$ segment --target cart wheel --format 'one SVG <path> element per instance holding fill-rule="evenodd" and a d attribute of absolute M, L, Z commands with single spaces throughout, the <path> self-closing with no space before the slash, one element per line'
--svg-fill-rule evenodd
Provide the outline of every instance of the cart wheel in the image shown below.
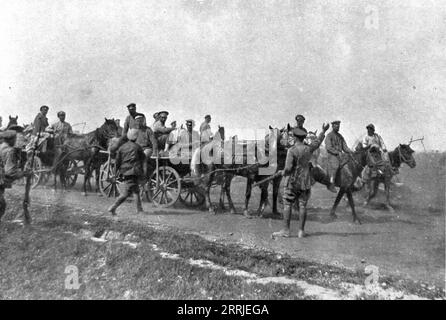
<path fill-rule="evenodd" d="M 100 172 L 100 181 L 99 185 L 101 194 L 106 197 L 115 197 L 119 196 L 119 185 L 122 183 L 118 180 L 118 176 L 114 160 L 101 165 Z"/>
<path fill-rule="evenodd" d="M 156 207 L 168 207 L 173 205 L 178 199 L 180 195 L 181 191 L 181 180 L 179 175 L 176 170 L 168 166 L 163 166 L 158 168 L 151 176 L 147 190 L 150 199 Z M 157 182 L 157 173 L 158 171 L 158 185 Z"/>
<path fill-rule="evenodd" d="M 77 179 L 79 170 L 76 161 L 72 160 L 71 160 L 70 159 L 67 167 L 66 176 L 67 187 L 69 187 L 71 188 L 75 186 Z"/>
<path fill-rule="evenodd" d="M 202 205 L 205 201 L 205 191 L 203 188 L 196 185 L 191 181 L 192 182 L 188 182 L 182 183 L 181 193 L 179 198 L 181 202 L 185 205 L 189 207 L 198 207 Z M 190 177 L 190 174 L 188 174 L 183 181 L 188 181 L 187 177 Z"/>
<path fill-rule="evenodd" d="M 34 156 L 34 159 L 33 168 L 31 168 L 33 175 L 32 173 L 31 182 L 31 188 L 36 188 L 41 182 L 42 184 L 45 174 L 45 172 L 43 172 L 43 165 L 41 160 L 38 156 Z M 30 160 L 28 160 L 25 164 L 25 169 L 30 169 Z"/>

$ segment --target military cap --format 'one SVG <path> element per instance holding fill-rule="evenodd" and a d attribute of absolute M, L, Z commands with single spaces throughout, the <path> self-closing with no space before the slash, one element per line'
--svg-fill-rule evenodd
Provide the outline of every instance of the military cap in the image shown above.
<path fill-rule="evenodd" d="M 57 114 L 57 116 L 61 115 L 65 115 L 66 113 L 63 111 L 59 111 Z"/>
<path fill-rule="evenodd" d="M 336 121 L 332 121 L 331 124 L 339 124 L 342 122 L 339 120 L 334 120 Z"/>
<path fill-rule="evenodd" d="M 143 118 L 144 120 L 145 116 L 142 114 L 138 114 L 135 116 L 135 120 L 138 119 Z"/>
<path fill-rule="evenodd" d="M 153 114 L 153 118 L 156 119 L 158 118 L 159 112 L 157 112 Z"/>
<path fill-rule="evenodd" d="M 45 105 L 44 105 L 40 107 L 40 111 L 42 111 L 44 109 L 49 110 L 49 107 Z"/>
<path fill-rule="evenodd" d="M 128 109 L 133 107 L 136 108 L 136 104 L 134 103 L 130 103 L 127 107 Z"/>
<path fill-rule="evenodd" d="M 294 128 L 293 131 L 292 130 L 294 136 L 301 137 L 305 137 L 307 136 L 307 132 L 304 130 L 300 128 Z"/>
<path fill-rule="evenodd" d="M 12 130 L 5 130 L 7 131 L 0 132 L 0 138 L 6 139 L 10 139 L 16 137 L 16 131 Z"/>
<path fill-rule="evenodd" d="M 160 117 L 163 113 L 164 114 L 167 116 L 170 114 L 166 111 L 159 111 L 158 114 Z"/>
<path fill-rule="evenodd" d="M 375 129 L 375 126 L 373 124 L 368 124 L 366 127 L 366 129 L 372 128 L 370 129 Z"/>
<path fill-rule="evenodd" d="M 193 126 L 195 125 L 195 121 L 191 119 L 187 119 L 189 120 L 186 120 L 186 124 L 191 123 L 192 127 Z"/>
<path fill-rule="evenodd" d="M 207 118 L 211 118 L 211 116 L 209 114 L 205 116 L 205 120 Z"/>
<path fill-rule="evenodd" d="M 138 129 L 132 129 L 134 128 L 130 129 L 129 130 L 127 133 L 127 138 L 132 141 L 135 141 L 137 139 L 138 135 Z"/>
<path fill-rule="evenodd" d="M 298 115 L 297 114 L 295 118 L 296 122 L 298 119 L 305 120 L 305 117 L 303 115 L 299 114 Z"/>

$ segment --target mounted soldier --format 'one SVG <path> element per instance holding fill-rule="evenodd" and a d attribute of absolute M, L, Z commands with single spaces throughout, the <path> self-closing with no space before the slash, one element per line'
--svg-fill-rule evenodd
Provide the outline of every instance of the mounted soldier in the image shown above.
<path fill-rule="evenodd" d="M 171 127 L 167 127 L 165 124 L 169 113 L 166 111 L 161 111 L 159 112 L 158 113 L 158 120 L 155 122 L 153 130 L 156 138 L 158 142 L 158 149 L 161 150 L 168 149 L 170 142 L 168 141 L 169 135 L 170 133 L 176 129 L 176 123 L 175 121 L 171 123 Z"/>
<path fill-rule="evenodd" d="M 66 137 L 73 134 L 73 131 L 71 125 L 67 122 L 65 121 L 66 115 L 67 114 L 63 111 L 59 111 L 57 114 L 59 121 L 55 123 L 48 127 L 48 129 L 52 130 L 54 133 L 54 137 L 57 142 L 56 143 L 61 145 L 65 141 Z"/>
<path fill-rule="evenodd" d="M 205 117 L 205 121 L 200 125 L 200 135 L 201 143 L 207 143 L 212 140 L 213 136 L 210 125 L 211 120 L 211 116 L 210 115 L 206 115 Z"/>
<path fill-rule="evenodd" d="M 322 126 L 322 131 L 318 137 L 309 145 L 304 143 L 307 132 L 300 128 L 293 128 L 293 134 L 296 138 L 295 144 L 287 152 L 285 167 L 282 174 L 285 178 L 284 184 L 285 184 L 283 196 L 284 207 L 283 214 L 283 227 L 281 231 L 273 233 L 271 237 L 290 237 L 290 225 L 292 206 L 296 200 L 300 206 L 299 215 L 299 226 L 298 237 L 301 238 L 305 236 L 304 230 L 307 213 L 307 204 L 311 194 L 311 188 L 315 181 L 311 173 L 311 169 L 310 162 L 313 152 L 318 149 L 325 137 L 325 133 L 329 127 L 328 123 Z"/>
<path fill-rule="evenodd" d="M 362 147 L 368 151 L 367 164 L 362 173 L 362 180 L 366 183 L 373 177 L 384 172 L 384 167 L 389 164 L 389 159 L 388 155 L 387 148 L 381 136 L 375 132 L 375 127 L 372 123 L 366 126 L 367 132 L 362 141 Z"/>
<path fill-rule="evenodd" d="M 339 133 L 340 127 L 340 120 L 332 121 L 332 131 L 327 135 L 325 143 L 326 148 L 328 155 L 328 166 L 329 184 L 326 188 L 333 193 L 337 193 L 335 186 L 335 180 L 338 170 L 345 161 L 345 157 L 342 156 L 345 154 L 351 154 L 354 152 L 349 149 L 345 140 L 343 136 Z"/>
<path fill-rule="evenodd" d="M 0 220 L 5 213 L 6 207 L 6 202 L 4 197 L 4 193 L 6 188 L 11 188 L 12 182 L 15 180 L 23 178 L 25 174 L 20 167 L 20 160 L 18 156 L 17 152 L 14 147 L 16 140 L 16 132 L 12 130 L 7 130 L 0 133 L 0 139 L 3 141 L 0 145 Z"/>

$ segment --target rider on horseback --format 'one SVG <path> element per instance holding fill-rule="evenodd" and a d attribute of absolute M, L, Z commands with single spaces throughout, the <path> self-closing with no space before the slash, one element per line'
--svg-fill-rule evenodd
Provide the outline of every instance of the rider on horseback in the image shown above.
<path fill-rule="evenodd" d="M 368 150 L 367 165 L 364 169 L 362 173 L 362 178 L 363 182 L 368 182 L 370 178 L 375 177 L 379 174 L 384 174 L 385 166 L 389 164 L 389 159 L 386 146 L 382 138 L 379 134 L 375 133 L 375 127 L 372 123 L 366 126 L 367 132 L 362 141 L 362 147 Z"/>

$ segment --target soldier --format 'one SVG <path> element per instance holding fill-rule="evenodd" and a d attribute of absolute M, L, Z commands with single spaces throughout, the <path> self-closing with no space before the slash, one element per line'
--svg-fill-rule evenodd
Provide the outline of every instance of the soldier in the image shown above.
<path fill-rule="evenodd" d="M 372 176 L 379 172 L 382 174 L 384 169 L 384 167 L 389 160 L 386 146 L 382 138 L 379 134 L 375 133 L 375 127 L 372 123 L 366 126 L 367 132 L 362 141 L 363 148 L 368 149 L 369 153 L 367 159 L 367 166 L 363 169 L 362 174 L 362 178 L 363 182 L 368 182 Z"/>
<path fill-rule="evenodd" d="M 72 128 L 70 124 L 67 122 L 65 120 L 66 115 L 64 111 L 59 111 L 57 114 L 59 121 L 51 125 L 51 126 L 48 128 L 54 132 L 54 137 L 58 142 L 56 143 L 60 144 L 64 144 L 63 143 L 68 136 L 73 134 Z"/>
<path fill-rule="evenodd" d="M 305 121 L 305 117 L 303 115 L 297 114 L 295 118 L 296 122 L 296 127 L 294 128 L 298 128 L 306 132 L 308 131 L 303 127 Z"/>
<path fill-rule="evenodd" d="M 180 142 L 181 147 L 183 150 L 187 150 L 186 153 L 192 155 L 193 151 L 198 147 L 200 146 L 200 137 L 199 133 L 195 130 L 193 130 L 195 124 L 194 120 L 190 119 L 186 120 L 186 130 L 183 130 L 180 134 L 179 140 Z"/>
<path fill-rule="evenodd" d="M 176 129 L 176 123 L 175 121 L 171 123 L 171 127 L 166 127 L 165 123 L 167 119 L 169 113 L 166 111 L 161 111 L 159 112 L 158 113 L 158 120 L 155 122 L 153 131 L 158 142 L 158 148 L 159 150 L 163 150 L 168 147 L 168 139 L 170 132 L 171 132 Z"/>
<path fill-rule="evenodd" d="M 305 145 L 304 140 L 307 134 L 303 129 L 297 128 L 293 128 L 293 134 L 296 138 L 296 143 L 288 150 L 287 154 L 285 167 L 282 174 L 285 178 L 284 185 L 285 183 L 283 198 L 284 205 L 283 220 L 284 225 L 282 230 L 272 234 L 272 238 L 279 237 L 290 237 L 290 225 L 292 206 L 296 199 L 301 207 L 299 211 L 299 224 L 298 237 L 301 238 L 305 236 L 304 229 L 306 220 L 307 212 L 306 206 L 311 194 L 311 187 L 315 182 L 310 169 L 310 160 L 314 151 L 317 150 L 325 137 L 325 133 L 329 127 L 328 123 L 322 126 L 322 131 L 318 137 L 309 145 Z"/>
<path fill-rule="evenodd" d="M 45 152 L 47 147 L 47 140 L 51 133 L 45 131 L 48 126 L 48 119 L 46 116 L 50 107 L 44 105 L 40 107 L 40 112 L 36 116 L 33 123 L 33 129 L 31 134 L 31 138 L 27 146 L 26 145 L 26 150 L 28 154 L 32 152 L 35 146 L 35 143 L 39 134 L 40 134 L 39 143 L 41 147 L 42 152 Z"/>
<path fill-rule="evenodd" d="M 125 120 L 123 129 L 122 134 L 123 137 L 126 137 L 128 130 L 136 128 L 135 123 L 135 117 L 138 115 L 143 115 L 143 114 L 136 112 L 136 105 L 133 103 L 132 103 L 127 106 L 129 113 Z"/>
<path fill-rule="evenodd" d="M 0 133 L 0 139 L 4 141 L 0 145 L 0 220 L 5 213 L 6 207 L 6 202 L 4 197 L 4 193 L 6 188 L 11 188 L 11 185 L 14 180 L 20 179 L 26 175 L 20 168 L 19 160 L 17 156 L 17 153 L 14 147 L 16 140 L 16 132 L 12 130 L 7 130 Z"/>
<path fill-rule="evenodd" d="M 211 120 L 211 116 L 210 115 L 206 115 L 205 117 L 205 121 L 200 125 L 200 138 L 202 143 L 206 143 L 212 140 L 213 137 L 210 125 Z"/>
<path fill-rule="evenodd" d="M 139 188 L 138 177 L 143 176 L 143 167 L 145 159 L 144 153 L 141 147 L 135 142 L 138 137 L 138 129 L 130 129 L 127 134 L 128 141 L 118 149 L 116 157 L 116 167 L 120 174 L 124 180 L 119 198 L 115 202 L 108 210 L 112 215 L 116 215 L 116 210 L 133 192 L 136 196 L 137 213 L 144 213 L 142 206 Z"/>
<path fill-rule="evenodd" d="M 332 121 L 332 131 L 327 135 L 325 144 L 328 155 L 328 173 L 330 180 L 329 184 L 327 188 L 330 192 L 336 193 L 335 184 L 335 177 L 337 172 L 340 167 L 341 161 L 341 154 L 346 153 L 352 154 L 352 151 L 348 147 L 343 136 L 339 133 L 340 125 L 340 120 Z"/>
<path fill-rule="evenodd" d="M 138 136 L 135 142 L 142 147 L 146 160 L 144 163 L 143 168 L 144 176 L 149 178 L 151 174 L 152 170 L 148 171 L 148 164 L 152 155 L 158 155 L 158 150 L 157 141 L 153 132 L 151 128 L 146 125 L 145 117 L 141 115 L 137 115 L 135 118 L 136 122 L 136 126 L 138 130 Z"/>

